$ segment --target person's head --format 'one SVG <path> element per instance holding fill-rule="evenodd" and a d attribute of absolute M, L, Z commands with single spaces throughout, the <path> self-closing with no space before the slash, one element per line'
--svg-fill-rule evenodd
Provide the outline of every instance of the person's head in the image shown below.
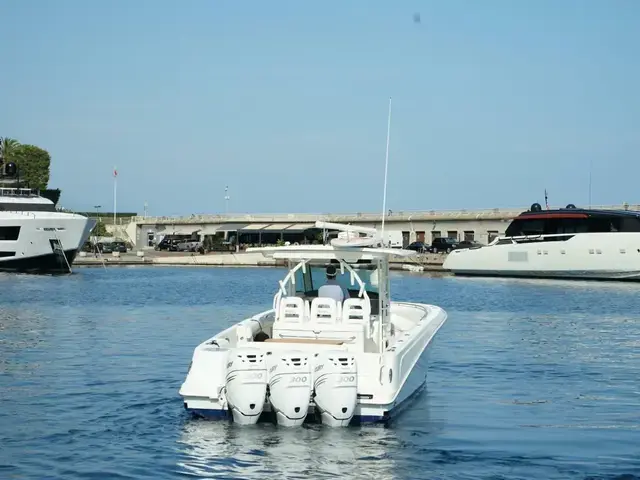
<path fill-rule="evenodd" d="M 337 272 L 337 270 L 335 266 L 333 265 L 328 265 L 326 269 L 326 276 L 328 280 L 332 280 L 336 278 Z"/>

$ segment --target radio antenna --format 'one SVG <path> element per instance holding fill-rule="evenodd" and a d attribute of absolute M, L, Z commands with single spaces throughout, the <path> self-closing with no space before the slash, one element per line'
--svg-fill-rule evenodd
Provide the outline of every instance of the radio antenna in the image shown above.
<path fill-rule="evenodd" d="M 381 232 L 381 240 L 384 246 L 384 229 L 385 221 L 386 205 L 387 183 L 388 170 L 389 148 L 390 137 L 391 115 L 391 97 L 389 97 L 388 118 L 388 124 L 386 145 L 385 166 L 384 180 L 383 201 L 382 217 Z"/>

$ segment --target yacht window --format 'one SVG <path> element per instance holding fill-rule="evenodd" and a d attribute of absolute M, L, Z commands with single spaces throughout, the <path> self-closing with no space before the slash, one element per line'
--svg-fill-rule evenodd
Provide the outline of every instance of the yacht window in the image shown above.
<path fill-rule="evenodd" d="M 7 226 L 5 227 L 0 227 L 0 240 L 14 241 L 18 239 L 20 230 L 20 226 Z"/>
<path fill-rule="evenodd" d="M 575 233 L 586 233 L 590 229 L 586 219 L 582 218 L 562 218 L 560 219 L 549 220 L 548 233 L 552 234 Z"/>
<path fill-rule="evenodd" d="M 508 227 L 506 233 L 505 231 L 506 236 L 517 236 L 538 235 L 542 235 L 545 230 L 545 225 L 544 220 L 538 219 L 533 219 L 529 220 L 514 220 L 512 224 Z"/>
<path fill-rule="evenodd" d="M 619 225 L 619 231 L 628 232 L 640 232 L 640 218 L 636 217 L 629 216 L 629 217 L 621 219 L 617 219 L 619 222 L 618 227 Z"/>
<path fill-rule="evenodd" d="M 56 211 L 54 204 L 46 204 L 24 203 L 5 203 L 0 205 L 0 210 L 7 211 L 49 211 L 51 212 Z"/>

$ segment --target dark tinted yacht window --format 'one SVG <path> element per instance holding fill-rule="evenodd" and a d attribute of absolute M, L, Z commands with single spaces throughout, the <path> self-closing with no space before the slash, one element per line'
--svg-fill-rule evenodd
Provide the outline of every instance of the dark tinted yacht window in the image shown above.
<path fill-rule="evenodd" d="M 618 214 L 597 212 L 592 214 L 582 213 L 549 213 L 528 215 L 524 214 L 524 218 L 515 218 L 506 231 L 504 236 L 526 236 L 560 234 L 618 232 L 640 232 L 640 217 L 622 213 Z"/>
<path fill-rule="evenodd" d="M 50 211 L 55 211 L 55 206 L 52 204 L 44 204 L 22 203 L 0 203 L 0 211 Z"/>
<path fill-rule="evenodd" d="M 20 231 L 20 226 L 7 226 L 5 227 L 0 227 L 0 240 L 14 241 L 18 239 Z"/>

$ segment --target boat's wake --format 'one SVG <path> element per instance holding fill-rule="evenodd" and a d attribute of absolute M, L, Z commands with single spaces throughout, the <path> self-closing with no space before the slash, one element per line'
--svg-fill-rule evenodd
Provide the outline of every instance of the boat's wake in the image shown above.
<path fill-rule="evenodd" d="M 394 462 L 388 455 L 389 444 L 400 443 L 393 430 L 374 426 L 333 429 L 314 424 L 293 429 L 280 428 L 272 424 L 262 424 L 240 427 L 229 422 L 213 422 L 193 419 L 186 422 L 179 442 L 182 460 L 177 463 L 180 473 L 208 478 L 233 477 L 264 479 L 317 478 L 368 478 L 385 479 L 394 477 Z"/>

